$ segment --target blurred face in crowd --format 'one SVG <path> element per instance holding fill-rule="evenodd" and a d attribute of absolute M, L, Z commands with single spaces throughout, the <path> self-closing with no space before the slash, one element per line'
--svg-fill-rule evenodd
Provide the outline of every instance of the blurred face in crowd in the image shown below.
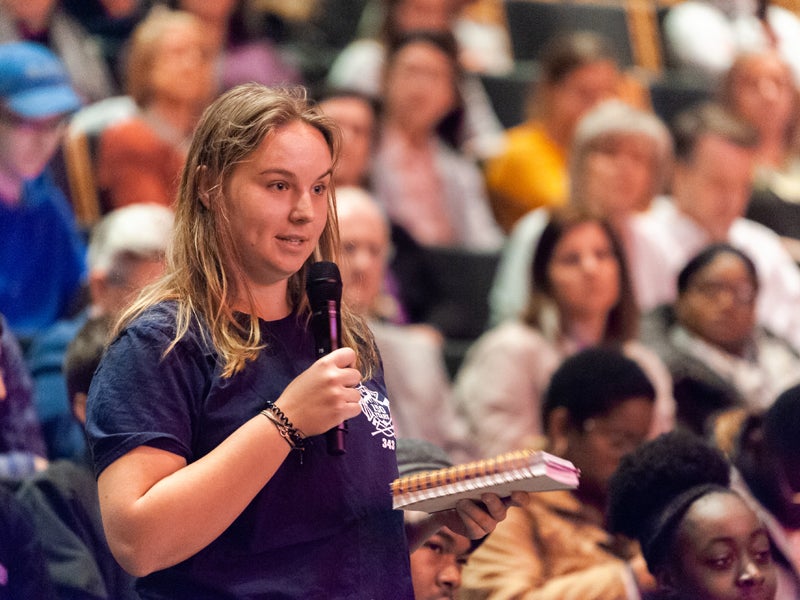
<path fill-rule="evenodd" d="M 796 116 L 796 100 L 797 96 L 790 69 L 777 53 L 770 52 L 745 56 L 737 62 L 732 71 L 729 91 L 731 104 L 734 112 L 762 132 L 777 129 L 784 132 Z"/>
<path fill-rule="evenodd" d="M 153 65 L 150 75 L 150 84 L 153 96 L 171 101 L 194 103 L 204 103 L 210 99 L 215 91 L 214 54 L 206 40 L 201 27 L 195 24 L 182 23 L 175 24 L 161 38 L 155 50 Z"/>
<path fill-rule="evenodd" d="M 758 288 L 749 271 L 739 256 L 731 253 L 720 253 L 691 277 L 684 293 L 679 296 L 676 303 L 676 315 L 679 321 L 686 329 L 712 344 L 734 354 L 740 354 L 752 336 L 756 322 L 756 303 Z"/>
<path fill-rule="evenodd" d="M 389 257 L 390 235 L 386 220 L 376 203 L 364 191 L 345 188 L 341 188 L 337 193 L 337 206 L 342 254 L 343 295 L 345 300 L 354 311 L 365 316 L 370 314 L 382 290 L 386 266 Z"/>
<path fill-rule="evenodd" d="M 754 153 L 751 149 L 741 147 L 717 135 L 707 134 L 698 140 L 692 156 L 686 161 L 679 161 L 675 168 L 672 184 L 673 197 L 679 209 L 690 217 L 709 234 L 711 241 L 725 241 L 732 223 L 743 215 L 751 194 Z"/>
<path fill-rule="evenodd" d="M 165 264 L 163 255 L 154 254 L 150 256 L 121 255 L 115 258 L 113 267 L 107 272 L 93 272 L 88 276 L 93 307 L 101 314 L 116 316 L 129 305 L 143 288 L 158 279 L 164 272 Z"/>
<path fill-rule="evenodd" d="M 557 131 L 560 137 L 570 139 L 579 120 L 592 108 L 600 102 L 616 95 L 620 74 L 615 63 L 608 60 L 600 60 L 579 67 L 566 74 L 560 81 L 550 84 L 545 95 L 545 118 L 549 123 L 548 128 L 553 131 Z"/>
<path fill-rule="evenodd" d="M 657 151 L 651 138 L 638 134 L 615 133 L 606 135 L 594 142 L 585 159 L 582 170 L 584 201 L 595 213 L 610 218 L 627 215 L 633 212 L 644 210 L 649 206 L 654 188 L 657 169 Z"/>
<path fill-rule="evenodd" d="M 67 124 L 67 115 L 59 115 L 37 120 L 28 120 L 8 111 L 0 110 L 0 196 L 7 200 L 17 200 L 22 183 L 39 176 L 58 148 Z"/>
<path fill-rule="evenodd" d="M 619 301 L 621 275 L 619 262 L 614 252 L 611 241 L 604 228 L 598 222 L 588 221 L 574 226 L 563 235 L 554 248 L 548 269 L 548 276 L 553 296 L 565 322 L 606 316 Z"/>
<path fill-rule="evenodd" d="M 0 0 L 0 5 L 4 6 L 11 14 L 16 19 L 22 22 L 35 31 L 45 29 L 57 0 Z"/>
<path fill-rule="evenodd" d="M 414 41 L 403 46 L 395 55 L 387 70 L 385 83 L 384 100 L 386 116 L 409 132 L 422 134 L 434 130 L 445 116 L 453 110 L 456 104 L 456 67 L 448 55 L 434 44 L 426 41 Z"/>
<path fill-rule="evenodd" d="M 416 600 L 442 600 L 455 598 L 455 593 L 461 585 L 461 570 L 466 563 L 471 546 L 469 539 L 444 527 L 434 535 L 427 539 L 425 543 L 411 554 L 410 558 L 414 596 Z"/>
<path fill-rule="evenodd" d="M 645 441 L 651 426 L 653 410 L 653 403 L 651 399 L 634 397 L 620 402 L 606 414 L 587 419 L 579 429 L 571 428 L 567 435 L 567 443 L 564 456 L 573 462 L 581 471 L 581 487 L 584 493 L 599 498 L 605 497 L 608 487 L 608 482 L 618 465 L 622 457 L 634 450 Z"/>
<path fill-rule="evenodd" d="M 363 185 L 369 166 L 369 161 L 372 149 L 375 123 L 375 116 L 373 108 L 366 99 L 355 96 L 340 96 L 321 101 L 320 106 L 325 114 L 332 118 L 339 125 L 342 135 L 342 147 L 335 173 L 335 180 L 338 185 Z"/>
<path fill-rule="evenodd" d="M 771 600 L 776 594 L 776 572 L 771 556 L 770 541 L 766 530 L 752 510 L 736 494 L 714 492 L 701 497 L 691 505 L 679 527 L 675 541 L 674 564 L 668 571 L 667 584 L 689 598 L 702 598 L 706 600 Z"/>

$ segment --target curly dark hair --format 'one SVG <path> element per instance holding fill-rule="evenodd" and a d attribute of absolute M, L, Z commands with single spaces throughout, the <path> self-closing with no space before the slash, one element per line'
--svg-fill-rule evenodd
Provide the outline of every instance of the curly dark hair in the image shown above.
<path fill-rule="evenodd" d="M 730 464 L 723 454 L 695 434 L 682 430 L 674 430 L 646 443 L 622 459 L 609 484 L 609 495 L 607 509 L 608 528 L 612 531 L 639 540 L 650 571 L 654 572 L 669 556 L 677 527 L 691 504 L 696 500 L 710 492 L 734 493 L 729 489 L 730 477 Z"/>

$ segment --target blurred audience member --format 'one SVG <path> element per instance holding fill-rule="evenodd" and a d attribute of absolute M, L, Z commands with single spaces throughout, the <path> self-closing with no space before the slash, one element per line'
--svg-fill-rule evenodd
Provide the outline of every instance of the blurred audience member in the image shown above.
<path fill-rule="evenodd" d="M 38 531 L 31 517 L 15 496 L 11 489 L 0 483 L 0 600 L 56 600 L 57 596 L 49 576 Z"/>
<path fill-rule="evenodd" d="M 202 111 L 216 92 L 214 73 L 215 56 L 201 20 L 192 14 L 156 6 L 134 30 L 127 58 L 126 79 L 127 92 L 141 109 L 137 115 L 108 126 L 100 136 L 97 170 L 98 184 L 110 209 L 138 202 L 153 203 L 169 206 L 173 204 L 191 136 Z"/>
<path fill-rule="evenodd" d="M 759 296 L 756 309 L 759 323 L 791 342 L 796 349 L 800 349 L 800 271 L 774 231 L 742 217 L 751 194 L 754 153 L 759 138 L 755 129 L 733 116 L 718 105 L 711 103 L 696 106 L 681 114 L 674 123 L 676 162 L 671 184 L 672 199 L 659 197 L 648 212 L 639 216 L 634 223 L 643 239 L 648 241 L 652 248 L 651 262 L 635 272 L 637 293 L 642 310 L 648 311 L 661 304 L 673 302 L 677 294 L 676 277 L 687 261 L 711 242 L 727 242 L 745 252 L 755 263 L 759 279 Z"/>
<path fill-rule="evenodd" d="M 69 77 L 60 60 L 44 46 L 28 42 L 0 43 L 0 241 L 0 308 L 20 341 L 26 343 L 31 337 L 71 311 L 80 293 L 85 268 L 84 259 L 85 249 L 68 202 L 54 182 L 48 166 L 62 139 L 68 117 L 82 105 L 80 99 L 69 83 Z"/>
<path fill-rule="evenodd" d="M 800 386 L 794 386 L 782 392 L 767 411 L 761 414 L 749 414 L 741 412 L 743 418 L 737 419 L 737 426 L 724 442 L 732 442 L 728 447 L 729 456 L 735 467 L 732 485 L 755 500 L 757 509 L 767 525 L 775 543 L 789 560 L 795 573 L 800 573 L 800 450 L 797 433 L 800 422 Z"/>
<path fill-rule="evenodd" d="M 20 486 L 16 496 L 28 510 L 39 532 L 50 574 L 60 598 L 93 598 L 113 600 L 132 600 L 139 597 L 133 593 L 133 577 L 124 572 L 112 555 L 103 531 L 95 479 L 89 463 L 70 460 L 57 460 L 50 463 L 48 468 L 27 478 Z M 109 315 L 91 317 L 80 329 L 67 350 L 64 365 L 73 417 L 82 428 L 85 422 L 86 400 L 92 376 L 100 361 L 110 334 L 112 322 Z"/>
<path fill-rule="evenodd" d="M 566 202 L 568 191 L 567 167 L 569 151 L 576 126 L 581 117 L 597 103 L 616 94 L 622 80 L 610 42 L 590 31 L 557 36 L 549 41 L 543 51 L 540 61 L 541 72 L 533 89 L 528 120 L 506 132 L 504 150 L 485 164 L 486 180 L 497 221 L 506 232 L 510 232 L 517 220 L 529 211 L 540 206 L 557 206 Z"/>
<path fill-rule="evenodd" d="M 218 0 L 211 2 L 204 0 L 172 0 L 169 2 L 174 8 L 192 13 L 201 19 L 205 36 L 207 40 L 219 57 L 217 72 L 221 92 L 244 83 L 254 82 L 266 85 L 287 85 L 301 83 L 301 75 L 286 59 L 272 41 L 256 29 L 258 22 L 248 0 Z"/>
<path fill-rule="evenodd" d="M 46 448 L 41 433 L 32 398 L 32 383 L 19 346 L 0 313 L 0 478 L 20 479 L 47 467 Z"/>
<path fill-rule="evenodd" d="M 115 89 L 122 89 L 122 60 L 125 46 L 134 28 L 145 15 L 150 0 L 61 0 L 60 3 L 66 11 L 84 27 L 98 45 L 111 75 L 115 79 Z"/>
<path fill-rule="evenodd" d="M 0 0 L 0 43 L 19 41 L 28 41 L 41 44 L 49 48 L 63 62 L 72 84 L 85 102 L 94 102 L 110 96 L 116 92 L 114 80 L 106 64 L 100 48 L 95 41 L 76 20 L 65 11 L 57 0 Z"/>
<path fill-rule="evenodd" d="M 559 600 L 566 598 L 591 598 L 595 600 L 637 599 L 637 588 L 648 589 L 652 581 L 634 545 L 616 540 L 605 530 L 604 519 L 608 482 L 622 457 L 644 442 L 651 427 L 655 391 L 648 378 L 635 362 L 612 349 L 587 349 L 565 360 L 553 376 L 542 407 L 542 417 L 547 435 L 545 450 L 569 460 L 582 472 L 577 490 L 531 493 L 527 507 L 510 509 L 506 518 L 472 556 L 464 571 L 464 589 L 459 598 L 535 598 Z"/>
<path fill-rule="evenodd" d="M 382 83 L 385 78 L 387 56 L 402 38 L 413 31 L 427 31 L 445 35 L 453 35 L 456 46 L 454 61 L 467 70 L 474 62 L 462 53 L 463 47 L 455 36 L 458 30 L 456 24 L 463 7 L 469 2 L 448 0 L 380 0 L 370 6 L 379 9 L 380 15 L 375 37 L 357 39 L 344 48 L 331 66 L 327 79 L 329 86 L 358 90 L 379 101 L 383 99 Z M 482 160 L 494 155 L 499 151 L 502 138 L 502 128 L 482 83 L 476 74 L 468 72 L 458 79 L 459 93 L 464 103 L 464 122 L 456 140 L 458 147 L 469 156 Z"/>
<path fill-rule="evenodd" d="M 618 99 L 611 99 L 602 102 L 581 118 L 575 132 L 569 164 L 569 204 L 585 208 L 608 220 L 622 243 L 630 270 L 634 274 L 651 263 L 646 257 L 651 248 L 646 240 L 642 240 L 631 223 L 635 215 L 647 209 L 656 195 L 662 192 L 668 179 L 673 157 L 671 136 L 665 125 L 652 112 L 638 109 Z M 518 316 L 525 306 L 530 286 L 530 264 L 537 241 L 548 219 L 548 208 L 543 207 L 528 212 L 515 225 L 505 245 L 489 298 L 492 323 L 498 323 L 504 319 Z"/>
<path fill-rule="evenodd" d="M 92 230 L 88 253 L 88 268 L 89 306 L 73 318 L 60 321 L 34 339 L 28 354 L 28 362 L 34 382 L 36 407 L 43 430 L 50 458 L 69 458 L 82 461 L 86 448 L 83 427 L 74 419 L 67 394 L 62 366 L 67 346 L 88 318 L 103 316 L 114 319 L 145 286 L 160 276 L 163 270 L 165 253 L 171 238 L 173 216 L 169 208 L 153 204 L 133 204 L 108 213 Z"/>
<path fill-rule="evenodd" d="M 446 527 L 442 527 L 435 531 L 417 548 L 410 552 L 411 574 L 415 600 L 440 600 L 444 598 L 455 598 L 461 584 L 461 572 L 471 553 L 480 542 L 473 543 L 470 539 Z M 438 446 L 427 441 L 410 438 L 398 437 L 396 451 L 399 477 L 453 466 L 450 457 Z M 412 511 L 406 511 L 403 516 L 407 522 L 412 522 L 417 515 Z M 414 535 L 410 530 L 408 536 Z"/>
<path fill-rule="evenodd" d="M 468 457 L 464 447 L 467 443 L 464 424 L 458 419 L 452 404 L 450 380 L 443 356 L 443 339 L 437 331 L 426 325 L 394 325 L 384 316 L 393 313 L 396 302 L 385 290 L 388 262 L 391 251 L 389 224 L 383 212 L 366 191 L 346 187 L 337 189 L 337 207 L 342 255 L 343 297 L 351 308 L 368 320 L 382 357 L 386 382 L 392 404 L 392 416 L 397 436 L 423 439 L 437 444 L 459 461 Z"/>
<path fill-rule="evenodd" d="M 660 307 L 647 316 L 641 333 L 644 342 L 659 353 L 671 373 L 677 408 L 677 421 L 699 434 L 705 434 L 710 415 L 718 411 L 741 406 L 757 413 L 766 410 L 783 390 L 800 382 L 800 358 L 788 342 L 773 335 L 757 324 L 755 307 L 759 291 L 759 283 L 755 265 L 746 254 L 726 243 L 710 245 L 689 261 L 679 274 L 677 282 L 678 296 L 674 304 Z"/>
<path fill-rule="evenodd" d="M 545 424 L 541 422 L 542 397 L 552 374 L 565 358 L 586 347 L 610 345 L 619 347 L 640 364 L 658 392 L 650 434 L 655 435 L 672 427 L 674 410 L 669 374 L 657 355 L 636 341 L 639 314 L 634 301 L 622 249 L 610 227 L 604 220 L 569 206 L 553 213 L 539 240 L 531 266 L 532 282 L 527 308 L 520 320 L 508 320 L 483 334 L 469 350 L 455 380 L 454 397 L 458 409 L 466 415 L 478 456 L 491 456 L 523 446 L 531 436 L 541 435 Z"/>
<path fill-rule="evenodd" d="M 649 570 L 657 581 L 657 592 L 647 597 L 656 600 L 726 600 L 732 598 L 758 598 L 764 600 L 776 598 L 777 572 L 767 529 L 741 496 L 729 488 L 729 465 L 724 456 L 697 437 L 686 432 L 672 432 L 642 446 L 623 460 L 610 481 L 608 519 L 610 529 L 639 541 Z"/>
<path fill-rule="evenodd" d="M 322 111 L 336 122 L 342 132 L 342 147 L 334 177 L 336 185 L 370 188 L 369 175 L 372 155 L 374 151 L 377 110 L 373 100 L 359 92 L 351 90 L 328 90 L 319 101 Z"/>
<path fill-rule="evenodd" d="M 492 216 L 479 170 L 474 162 L 448 144 L 448 135 L 459 126 L 462 105 L 457 85 L 460 75 L 454 40 L 451 34 L 416 31 L 402 38 L 392 47 L 387 57 L 379 137 L 370 175 L 376 199 L 384 206 L 392 223 L 402 228 L 420 245 L 458 247 L 477 249 L 500 248 L 502 235 Z"/>
<path fill-rule="evenodd" d="M 776 49 L 791 66 L 795 81 L 800 84 L 800 18 L 784 6 L 762 0 L 686 0 L 677 3 L 668 10 L 664 18 L 663 27 L 668 61 L 712 85 L 722 78 L 740 53 Z"/>
<path fill-rule="evenodd" d="M 733 113 L 749 123 L 758 130 L 759 140 L 756 150 L 754 190 L 747 209 L 747 216 L 779 233 L 796 261 L 800 262 L 800 214 L 800 113 L 800 98 L 788 65 L 775 51 L 765 50 L 740 55 L 726 74 L 721 85 L 721 102 Z"/>

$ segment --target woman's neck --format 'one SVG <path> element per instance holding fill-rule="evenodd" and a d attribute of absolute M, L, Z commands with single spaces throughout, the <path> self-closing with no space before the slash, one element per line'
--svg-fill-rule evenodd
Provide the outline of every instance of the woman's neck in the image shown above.
<path fill-rule="evenodd" d="M 429 148 L 431 136 L 431 131 L 427 129 L 409 127 L 404 124 L 397 121 L 390 116 L 387 116 L 384 126 L 391 136 L 402 139 L 408 146 L 417 150 L 425 150 Z"/>
<path fill-rule="evenodd" d="M 564 329 L 567 336 L 578 344 L 580 348 L 599 345 L 604 340 L 607 323 L 607 316 L 590 316 L 572 317 L 569 325 Z"/>
<path fill-rule="evenodd" d="M 182 139 L 189 138 L 193 131 L 200 113 L 199 107 L 199 103 L 193 102 L 183 102 L 167 98 L 160 98 L 152 101 L 144 111 L 158 122 L 171 128 L 176 136 Z"/>

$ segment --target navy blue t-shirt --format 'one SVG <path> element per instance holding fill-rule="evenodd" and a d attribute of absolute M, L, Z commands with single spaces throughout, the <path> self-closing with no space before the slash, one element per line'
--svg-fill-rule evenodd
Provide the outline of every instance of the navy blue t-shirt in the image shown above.
<path fill-rule="evenodd" d="M 143 598 L 184 598 L 193 600 L 231 598 L 313 598 L 394 599 L 413 598 L 402 514 L 392 509 L 389 484 L 397 475 L 394 434 L 383 379 L 381 374 L 362 386 L 361 415 L 348 421 L 347 450 L 343 456 L 327 455 L 324 436 L 311 437 L 304 453 L 291 452 L 278 471 L 231 526 L 206 548 L 184 562 L 140 579 L 136 588 Z M 190 463 L 204 456 L 262 408 L 277 399 L 286 386 L 314 361 L 313 339 L 296 316 L 261 324 L 267 348 L 239 374 L 223 380 L 213 349 L 196 326 L 162 359 L 163 352 L 175 335 L 175 304 L 164 303 L 149 310 L 123 331 L 109 349 L 93 379 L 88 404 L 88 434 L 97 474 L 133 448 L 147 444 L 182 456 Z"/>

